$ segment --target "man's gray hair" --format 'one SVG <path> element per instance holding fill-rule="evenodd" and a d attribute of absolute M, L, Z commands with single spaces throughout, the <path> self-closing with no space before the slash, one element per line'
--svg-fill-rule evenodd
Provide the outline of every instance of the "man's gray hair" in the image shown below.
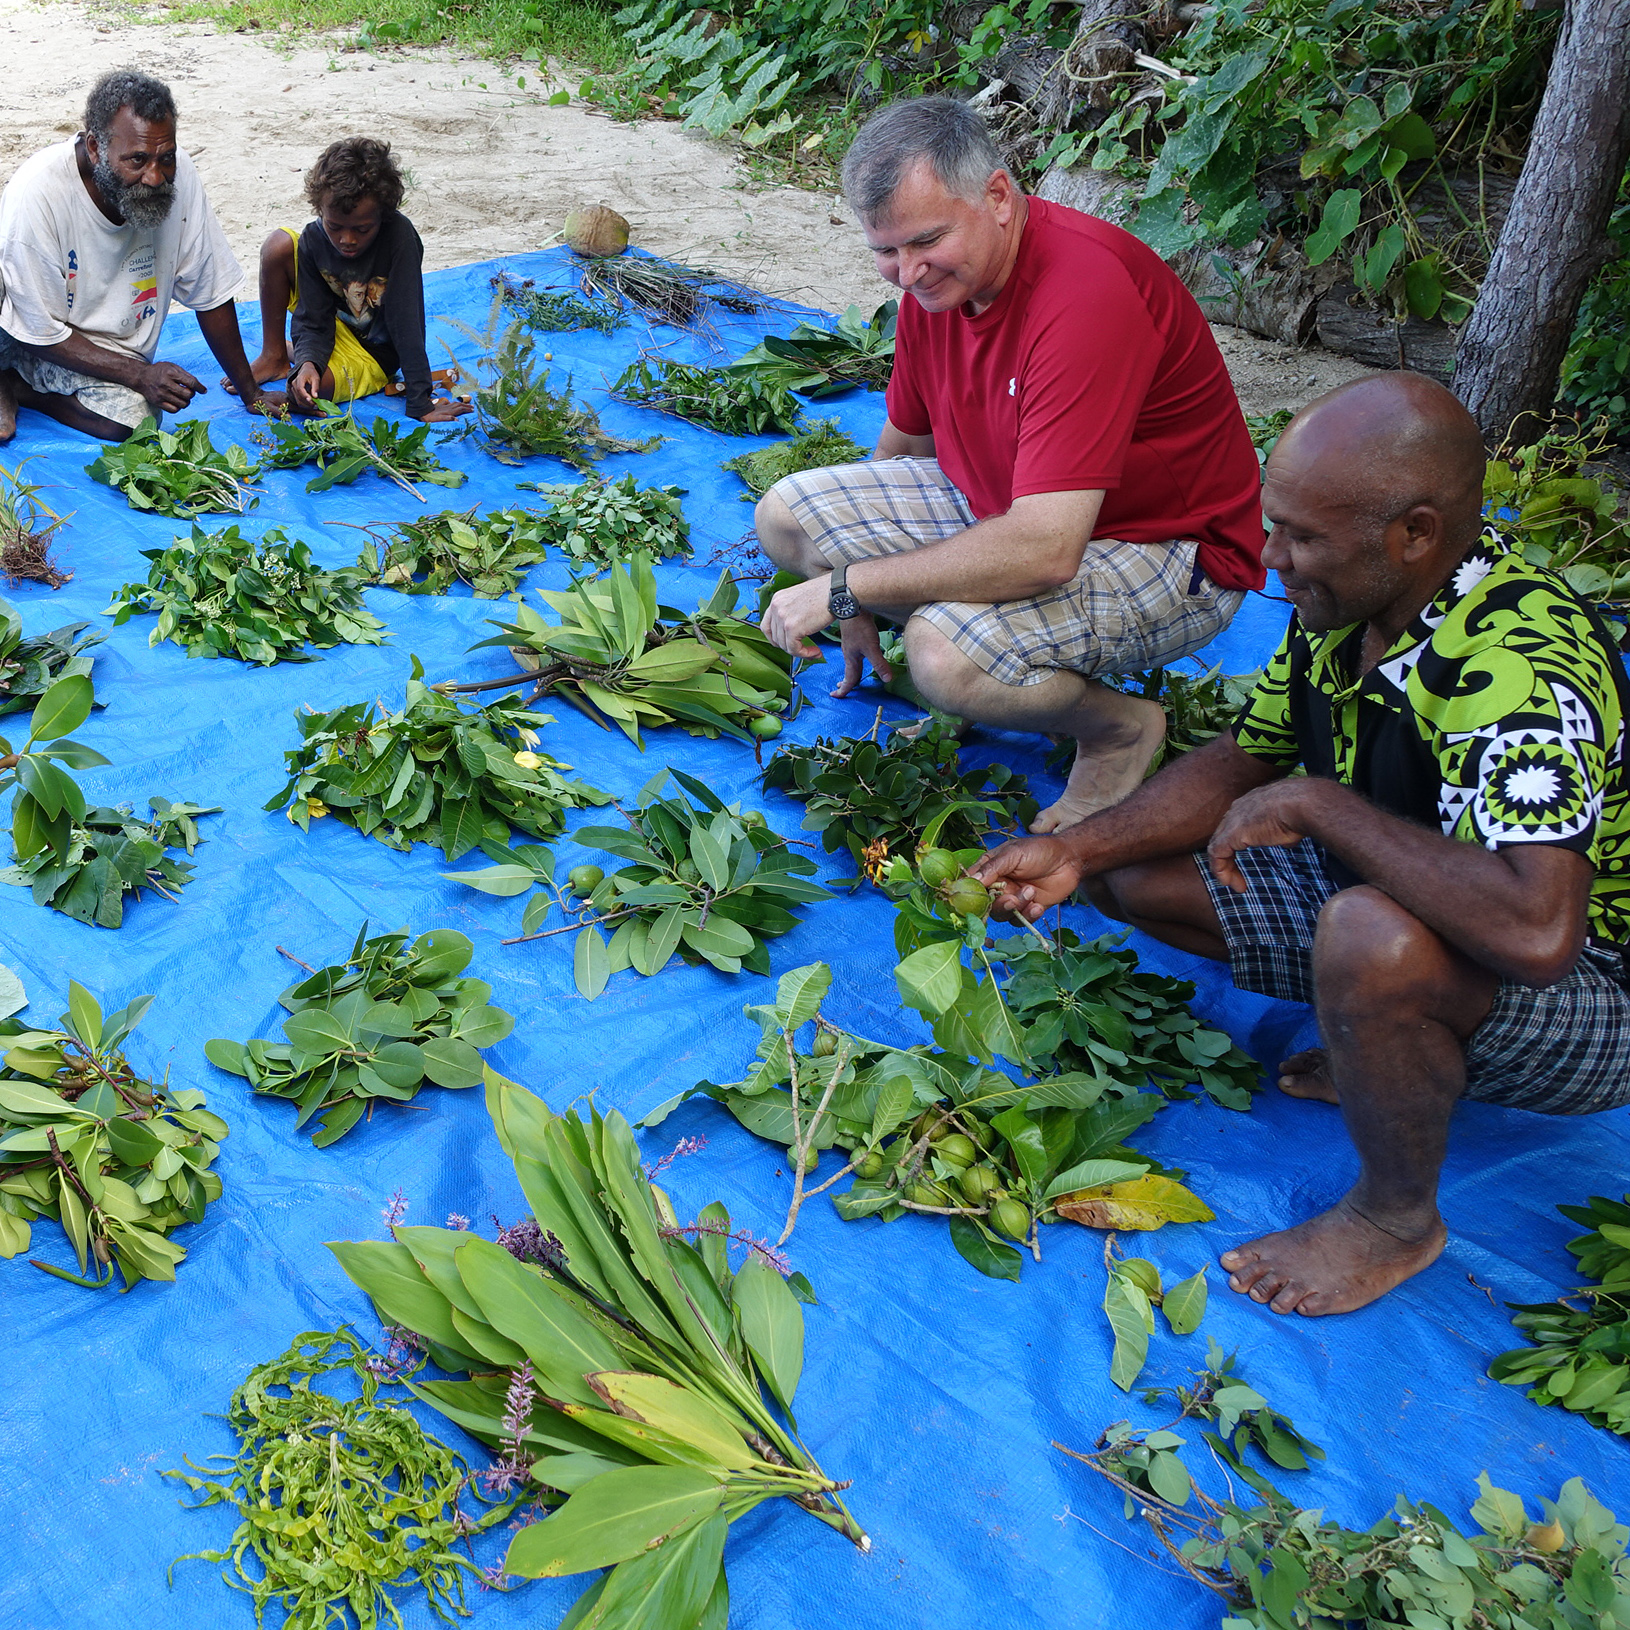
<path fill-rule="evenodd" d="M 929 96 L 895 102 L 872 115 L 858 133 L 843 162 L 842 179 L 845 195 L 862 219 L 873 218 L 888 206 L 906 175 L 919 161 L 927 160 L 940 183 L 954 195 L 974 201 L 981 197 L 992 174 L 1007 168 L 979 113 L 965 102 L 945 97 Z"/>
<path fill-rule="evenodd" d="M 174 124 L 178 116 L 171 90 L 161 81 L 137 70 L 125 68 L 108 71 L 98 79 L 89 92 L 84 113 L 85 128 L 95 139 L 99 149 L 107 146 L 113 120 L 121 108 L 129 108 L 136 117 L 146 122 L 165 121 Z"/>

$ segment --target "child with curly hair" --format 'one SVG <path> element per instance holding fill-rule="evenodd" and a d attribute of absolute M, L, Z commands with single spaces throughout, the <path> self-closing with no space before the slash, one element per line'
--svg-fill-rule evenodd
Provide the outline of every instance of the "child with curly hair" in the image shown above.
<path fill-rule="evenodd" d="M 411 221 L 399 211 L 405 185 L 387 143 L 360 136 L 338 140 L 324 151 L 306 176 L 306 195 L 317 216 L 298 233 L 276 228 L 263 244 L 260 263 L 260 296 L 263 324 L 262 350 L 251 366 L 257 384 L 288 375 L 290 406 L 313 413 L 318 399 L 344 402 L 385 390 L 400 370 L 407 414 L 425 422 L 447 422 L 471 411 L 469 404 L 436 398 L 426 350 L 421 241 Z M 289 341 L 285 342 L 284 313 L 291 313 Z"/>

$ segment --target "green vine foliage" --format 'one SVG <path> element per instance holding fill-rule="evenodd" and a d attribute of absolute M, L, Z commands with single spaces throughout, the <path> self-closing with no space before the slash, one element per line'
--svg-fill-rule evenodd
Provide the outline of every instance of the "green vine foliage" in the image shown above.
<path fill-rule="evenodd" d="M 1598 275 L 1585 294 L 1561 373 L 1559 399 L 1582 420 L 1601 419 L 1608 433 L 1622 439 L 1630 434 L 1630 172 L 1628 168 L 1607 233 L 1615 246 L 1615 257 Z"/>
<path fill-rule="evenodd" d="M 189 658 L 230 656 L 259 665 L 319 660 L 306 645 L 328 650 L 341 643 L 379 645 L 388 635 L 384 624 L 365 609 L 361 595 L 368 576 L 359 566 L 329 570 L 315 562 L 308 544 L 274 528 L 257 540 L 244 537 L 237 525 L 209 533 L 194 524 L 190 538 L 176 538 L 167 548 L 141 551 L 151 563 L 145 583 L 128 583 L 116 591 L 106 611 L 119 627 L 139 613 L 158 616 L 148 642 L 154 647 L 166 640 L 186 648 Z"/>

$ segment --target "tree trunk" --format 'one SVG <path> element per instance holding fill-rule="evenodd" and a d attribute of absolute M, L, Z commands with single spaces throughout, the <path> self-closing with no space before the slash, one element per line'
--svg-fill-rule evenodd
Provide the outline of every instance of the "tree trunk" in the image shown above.
<path fill-rule="evenodd" d="M 1473 313 L 1462 332 L 1453 386 L 1492 443 L 1503 438 L 1519 414 L 1549 418 L 1561 366 L 1585 287 L 1608 256 L 1605 228 L 1630 149 L 1630 5 L 1624 0 L 1570 0 L 1511 207 Z"/>

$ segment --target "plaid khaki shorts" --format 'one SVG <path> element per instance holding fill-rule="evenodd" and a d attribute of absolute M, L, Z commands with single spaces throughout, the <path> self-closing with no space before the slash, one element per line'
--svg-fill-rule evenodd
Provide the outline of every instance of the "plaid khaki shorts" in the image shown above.
<path fill-rule="evenodd" d="M 1575 1115 L 1617 1108 L 1630 1102 L 1630 1002 L 1622 953 L 1615 949 L 1587 945 L 1572 974 L 1544 990 L 1503 981 L 1488 1015 L 1466 1046 L 1466 1098 L 1546 1114 Z M 1240 988 L 1285 1001 L 1313 1002 L 1312 944 L 1321 908 L 1338 890 L 1315 843 L 1305 838 L 1294 846 L 1254 848 L 1237 852 L 1235 858 L 1250 887 L 1242 895 L 1215 880 L 1203 852 L 1195 857 L 1224 930 L 1234 982 Z"/>
<path fill-rule="evenodd" d="M 1075 580 L 1053 594 L 996 604 L 930 603 L 914 611 L 994 679 L 1015 686 L 1041 683 L 1057 668 L 1083 674 L 1136 672 L 1173 662 L 1206 644 L 1225 628 L 1244 599 L 1243 592 L 1216 588 L 1195 569 L 1196 542 L 1181 540 L 1147 546 L 1096 538 L 1088 545 Z M 976 524 L 966 500 L 933 459 L 899 457 L 889 460 L 818 468 L 786 477 L 774 487 L 824 558 L 834 564 L 905 551 L 945 538 Z"/>
<path fill-rule="evenodd" d="M 14 369 L 31 388 L 45 395 L 75 396 L 83 407 L 108 419 L 133 429 L 147 416 L 162 417 L 138 392 L 112 382 L 95 379 L 29 350 L 4 330 L 0 330 L 0 369 Z"/>

